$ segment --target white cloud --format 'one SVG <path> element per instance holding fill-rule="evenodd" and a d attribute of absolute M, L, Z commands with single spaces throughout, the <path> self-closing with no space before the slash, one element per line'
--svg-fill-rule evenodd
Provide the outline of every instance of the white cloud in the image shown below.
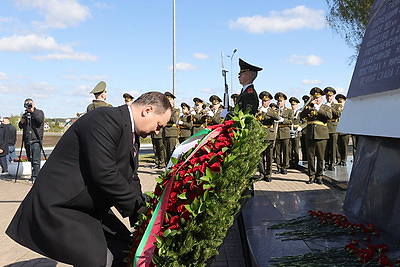
<path fill-rule="evenodd" d="M 293 55 L 289 57 L 287 61 L 298 65 L 312 65 L 314 66 L 321 65 L 323 62 L 322 58 L 319 57 L 314 55 L 302 56 L 297 55 Z"/>
<path fill-rule="evenodd" d="M 302 84 L 307 85 L 312 85 L 321 84 L 321 81 L 317 80 L 315 80 L 303 79 L 301 82 Z"/>
<path fill-rule="evenodd" d="M 62 77 L 67 80 L 77 80 L 94 81 L 107 80 L 108 78 L 107 76 L 101 75 L 77 75 L 69 74 Z"/>
<path fill-rule="evenodd" d="M 230 21 L 228 26 L 232 29 L 240 29 L 254 34 L 273 33 L 279 33 L 306 28 L 313 29 L 320 29 L 326 27 L 324 10 L 319 10 L 308 8 L 302 5 L 293 8 L 284 10 L 281 12 L 275 11 L 271 11 L 268 16 L 264 17 L 260 15 L 256 15 L 251 17 L 240 17 L 235 21 Z"/>
<path fill-rule="evenodd" d="M 45 28 L 66 28 L 71 26 L 75 26 L 90 16 L 90 11 L 88 7 L 82 5 L 76 0 L 14 0 L 18 7 L 25 8 L 29 8 L 38 9 L 41 14 L 45 17 L 45 22 L 33 22 Z"/>
<path fill-rule="evenodd" d="M 8 78 L 7 74 L 3 72 L 0 72 L 0 80 L 7 80 Z"/>
<path fill-rule="evenodd" d="M 189 63 L 181 62 L 180 63 L 176 63 L 176 70 L 192 70 L 196 69 L 196 66 L 193 65 Z M 171 66 L 170 66 L 166 69 L 171 70 L 174 68 Z"/>
<path fill-rule="evenodd" d="M 206 54 L 202 53 L 195 53 L 193 56 L 194 58 L 199 59 L 207 59 L 210 57 Z"/>
<path fill-rule="evenodd" d="M 57 51 L 67 53 L 69 53 L 73 51 L 72 47 L 68 45 L 62 45 L 58 44 L 53 37 L 47 36 L 41 36 L 33 34 L 32 34 L 22 36 L 20 35 L 14 35 L 9 37 L 5 37 L 0 39 L 0 51 L 25 52 L 33 52 L 46 50 L 47 51 Z"/>
<path fill-rule="evenodd" d="M 86 61 L 90 61 L 94 62 L 97 61 L 97 56 L 91 55 L 87 53 L 77 53 L 73 52 L 75 53 L 63 54 L 50 54 L 43 56 L 32 56 L 32 58 L 39 61 L 52 60 L 67 60 Z"/>

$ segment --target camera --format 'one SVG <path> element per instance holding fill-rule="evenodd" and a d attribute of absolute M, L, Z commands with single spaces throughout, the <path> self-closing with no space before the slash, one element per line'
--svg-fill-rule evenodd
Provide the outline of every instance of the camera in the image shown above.
<path fill-rule="evenodd" d="M 29 109 L 33 107 L 33 104 L 30 102 L 26 103 L 24 103 L 24 107 L 25 109 Z"/>

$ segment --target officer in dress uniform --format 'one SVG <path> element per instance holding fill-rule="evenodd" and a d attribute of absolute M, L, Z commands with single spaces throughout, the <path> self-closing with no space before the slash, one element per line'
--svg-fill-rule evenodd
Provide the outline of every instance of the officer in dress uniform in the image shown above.
<path fill-rule="evenodd" d="M 262 70 L 262 68 L 254 66 L 246 62 L 239 58 L 239 62 L 240 70 L 238 79 L 240 83 L 243 87 L 240 94 L 237 99 L 237 104 L 239 105 L 239 109 L 243 111 L 250 110 L 250 114 L 255 115 L 258 109 L 259 101 L 257 93 L 254 87 L 253 83 L 257 76 L 258 72 Z"/>
<path fill-rule="evenodd" d="M 204 129 L 207 115 L 205 110 L 203 108 L 203 104 L 204 104 L 203 100 L 197 97 L 196 96 L 193 100 L 193 101 L 195 104 L 194 110 L 192 111 L 191 112 L 193 125 L 192 128 L 192 135 L 195 134 L 203 129 Z"/>
<path fill-rule="evenodd" d="M 229 110 L 227 111 L 231 111 L 230 112 L 234 110 L 234 106 L 235 107 L 237 103 L 237 99 L 239 95 L 235 93 L 231 95 L 231 97 L 233 105 L 229 107 Z"/>
<path fill-rule="evenodd" d="M 274 121 L 279 119 L 277 108 L 277 106 L 273 107 L 270 107 L 271 101 L 273 98 L 271 94 L 266 91 L 262 91 L 259 95 L 260 100 L 261 99 L 262 103 L 256 115 L 256 119 L 260 121 L 262 125 L 266 132 L 266 139 L 269 144 L 265 150 L 262 154 L 262 160 L 259 166 L 260 172 L 263 176 L 263 180 L 268 181 L 266 182 L 271 182 L 272 169 L 273 155 L 273 150 L 275 138 L 276 138 L 275 125 Z"/>
<path fill-rule="evenodd" d="M 325 168 L 330 171 L 335 171 L 334 167 L 337 151 L 337 145 L 338 135 L 336 131 L 337 127 L 342 111 L 342 105 L 334 102 L 336 91 L 333 87 L 327 87 L 323 90 L 326 97 L 326 105 L 331 107 L 332 111 L 332 119 L 328 119 L 328 125 L 329 137 L 325 153 Z"/>
<path fill-rule="evenodd" d="M 221 117 L 221 113 L 224 107 L 221 104 L 222 100 L 216 95 L 212 95 L 209 99 L 209 100 L 212 104 L 210 111 L 207 112 L 207 125 L 214 125 L 222 123 L 223 119 Z"/>
<path fill-rule="evenodd" d="M 129 105 L 132 104 L 134 97 L 128 93 L 124 93 L 123 96 L 123 97 L 125 104 Z"/>
<path fill-rule="evenodd" d="M 178 123 L 179 129 L 179 143 L 183 143 L 187 138 L 191 136 L 192 126 L 193 125 L 192 118 L 193 114 L 190 114 L 190 106 L 186 103 L 182 102 L 181 105 L 182 110 L 182 114 L 179 119 Z"/>
<path fill-rule="evenodd" d="M 299 157 L 300 141 L 301 131 L 296 132 L 298 131 L 297 130 L 300 126 L 300 111 L 298 108 L 298 104 L 301 102 L 295 97 L 291 97 L 290 99 L 289 97 L 289 102 L 293 111 L 294 115 L 290 131 L 290 139 L 289 143 L 290 155 L 290 168 L 298 169 Z"/>
<path fill-rule="evenodd" d="M 327 123 L 329 119 L 332 119 L 332 111 L 329 106 L 322 104 L 324 92 L 318 87 L 311 88 L 310 94 L 313 99 L 309 105 L 304 108 L 300 115 L 301 118 L 307 118 L 306 136 L 307 140 L 307 156 L 309 181 L 306 183 L 310 184 L 314 182 L 322 184 L 323 171 L 324 165 L 324 155 L 329 134 Z M 315 157 L 317 160 L 317 168 L 315 168 Z"/>
<path fill-rule="evenodd" d="M 338 133 L 338 152 L 337 154 L 339 155 L 338 160 L 338 165 L 342 166 L 346 166 L 348 151 L 348 146 L 349 140 L 351 135 L 346 133 Z M 345 104 L 346 100 L 346 96 L 342 94 L 338 94 L 334 97 L 342 107 L 342 110 Z"/>
<path fill-rule="evenodd" d="M 302 128 L 304 124 L 304 127 L 301 131 L 300 141 L 301 145 L 302 159 L 302 161 L 307 161 L 307 153 L 306 134 L 306 127 L 307 123 L 306 119 L 308 118 L 300 118 L 300 122 L 302 126 Z M 303 95 L 302 99 L 304 103 L 303 106 L 304 107 L 306 106 L 308 101 L 309 101 L 310 97 L 309 95 Z"/>
<path fill-rule="evenodd" d="M 95 99 L 92 102 L 92 103 L 87 106 L 87 112 L 88 112 L 96 108 L 105 106 L 106 107 L 111 107 L 113 106 L 105 101 L 107 96 L 106 93 L 106 84 L 104 81 L 100 81 L 94 88 L 90 93 L 94 94 Z"/>
<path fill-rule="evenodd" d="M 166 163 L 168 163 L 176 146 L 178 137 L 178 130 L 177 125 L 179 118 L 180 114 L 180 110 L 178 107 L 174 107 L 174 102 L 176 97 L 171 93 L 169 92 L 165 92 L 164 94 L 169 100 L 173 109 L 170 119 L 164 128 L 164 142 L 166 154 Z"/>
<path fill-rule="evenodd" d="M 287 96 L 283 92 L 279 92 L 275 94 L 274 98 L 277 102 L 279 119 L 280 120 L 276 120 L 277 124 L 276 147 L 275 145 L 276 152 L 276 156 L 277 170 L 275 173 L 287 174 L 287 169 L 289 166 L 289 156 L 290 152 L 289 148 L 290 132 L 291 126 L 293 119 L 293 110 L 289 108 L 285 107 L 285 101 L 287 100 Z"/>

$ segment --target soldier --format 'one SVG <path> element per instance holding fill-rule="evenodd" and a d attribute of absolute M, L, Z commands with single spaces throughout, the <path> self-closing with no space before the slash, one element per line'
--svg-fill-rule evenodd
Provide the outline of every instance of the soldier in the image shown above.
<path fill-rule="evenodd" d="M 112 107 L 112 105 L 106 102 L 105 101 L 107 96 L 106 93 L 106 84 L 104 81 L 100 81 L 90 93 L 93 93 L 95 98 L 92 102 L 92 103 L 87 106 L 87 112 L 88 112 L 96 108 L 104 106 L 108 107 Z"/>
<path fill-rule="evenodd" d="M 346 133 L 338 133 L 338 153 L 339 157 L 338 161 L 338 165 L 342 166 L 346 166 L 348 151 L 348 146 L 349 140 L 351 135 Z M 334 97 L 342 107 L 342 110 L 345 104 L 346 100 L 346 96 L 342 94 L 338 94 Z"/>
<path fill-rule="evenodd" d="M 197 97 L 196 96 L 193 100 L 193 101 L 195 104 L 194 110 L 192 111 L 191 112 L 193 125 L 192 130 L 192 135 L 195 134 L 204 128 L 206 121 L 206 112 L 203 108 L 203 100 Z"/>
<path fill-rule="evenodd" d="M 209 100 L 212 104 L 211 110 L 207 112 L 207 125 L 214 125 L 222 123 L 221 113 L 224 107 L 221 104 L 222 100 L 217 96 L 216 95 L 212 95 L 209 99 Z"/>
<path fill-rule="evenodd" d="M 237 99 L 237 104 L 239 105 L 239 109 L 243 111 L 250 110 L 250 114 L 255 115 L 257 111 L 259 103 L 257 93 L 254 87 L 253 83 L 257 76 L 258 72 L 262 70 L 262 68 L 251 65 L 239 58 L 240 71 L 238 75 L 239 81 L 243 87 L 240 94 Z"/>
<path fill-rule="evenodd" d="M 289 150 L 290 152 L 290 168 L 298 169 L 299 158 L 300 140 L 301 132 L 297 131 L 300 126 L 300 111 L 298 108 L 298 104 L 301 102 L 295 97 L 290 97 L 289 102 L 294 113 L 293 121 L 292 122 L 290 132 Z"/>
<path fill-rule="evenodd" d="M 328 119 L 328 125 L 329 137 L 325 153 L 325 168 L 330 171 L 334 171 L 334 166 L 337 150 L 337 145 L 338 135 L 336 131 L 339 119 L 341 115 L 342 109 L 342 105 L 334 102 L 336 91 L 333 87 L 327 87 L 323 90 L 326 97 L 326 105 L 331 107 L 332 111 L 332 119 Z"/>
<path fill-rule="evenodd" d="M 178 137 L 178 132 L 177 123 L 179 119 L 180 112 L 179 108 L 174 106 L 174 102 L 176 97 L 171 93 L 169 92 L 165 92 L 164 94 L 169 100 L 173 109 L 170 119 L 164 128 L 164 142 L 166 154 L 166 163 L 168 164 L 169 161 L 176 146 L 177 141 Z"/>
<path fill-rule="evenodd" d="M 130 105 L 133 101 L 134 97 L 128 93 L 124 93 L 123 96 L 125 104 Z"/>
<path fill-rule="evenodd" d="M 307 140 L 308 171 L 309 179 L 308 184 L 315 182 L 319 184 L 322 184 L 324 161 L 324 154 L 326 147 L 327 141 L 329 138 L 329 133 L 327 125 L 328 120 L 332 118 L 332 111 L 329 106 L 322 104 L 322 97 L 324 93 L 321 88 L 315 87 L 311 89 L 310 94 L 313 99 L 309 105 L 304 108 L 300 115 L 301 118 L 307 118 L 306 136 Z M 315 157 L 317 160 L 317 168 L 315 168 Z"/>
<path fill-rule="evenodd" d="M 182 109 L 182 114 L 179 119 L 178 123 L 179 127 L 179 143 L 183 143 L 187 138 L 191 136 L 192 126 L 193 125 L 192 120 L 192 114 L 190 114 L 190 106 L 184 102 L 180 104 Z"/>
<path fill-rule="evenodd" d="M 273 97 L 270 93 L 266 91 L 262 91 L 259 95 L 260 100 L 261 99 L 262 103 L 256 115 L 256 119 L 260 121 L 267 134 L 266 139 L 269 144 L 265 150 L 262 154 L 262 160 L 259 166 L 260 172 L 263 176 L 263 180 L 268 181 L 266 182 L 271 182 L 272 169 L 273 155 L 273 151 L 274 143 L 276 136 L 274 120 L 279 120 L 278 112 L 277 111 L 277 107 L 270 107 L 270 102 Z"/>
<path fill-rule="evenodd" d="M 302 156 L 302 161 L 307 161 L 307 153 L 306 134 L 306 127 L 304 127 L 301 132 L 302 132 L 301 136 L 300 137 L 301 148 Z M 303 106 L 304 107 L 307 105 L 310 98 L 310 96 L 308 95 L 303 95 L 302 99 L 304 103 Z M 305 124 L 305 126 L 307 125 L 306 122 L 307 124 L 306 118 L 302 118 L 304 119 L 301 119 L 301 125 Z"/>
<path fill-rule="evenodd" d="M 279 120 L 276 121 L 278 125 L 276 139 L 276 156 L 277 170 L 275 173 L 287 174 L 287 169 L 289 166 L 289 153 L 290 155 L 289 149 L 290 129 L 293 119 L 293 110 L 289 109 L 290 108 L 285 107 L 285 100 L 287 100 L 287 96 L 281 92 L 275 93 L 274 99 L 277 101 Z"/>

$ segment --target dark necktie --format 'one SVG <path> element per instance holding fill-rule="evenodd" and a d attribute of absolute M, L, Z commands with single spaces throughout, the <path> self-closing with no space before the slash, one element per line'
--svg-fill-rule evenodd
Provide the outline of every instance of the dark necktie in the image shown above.
<path fill-rule="evenodd" d="M 134 156 L 136 157 L 137 152 L 136 141 L 136 135 L 133 131 L 133 144 Z"/>

